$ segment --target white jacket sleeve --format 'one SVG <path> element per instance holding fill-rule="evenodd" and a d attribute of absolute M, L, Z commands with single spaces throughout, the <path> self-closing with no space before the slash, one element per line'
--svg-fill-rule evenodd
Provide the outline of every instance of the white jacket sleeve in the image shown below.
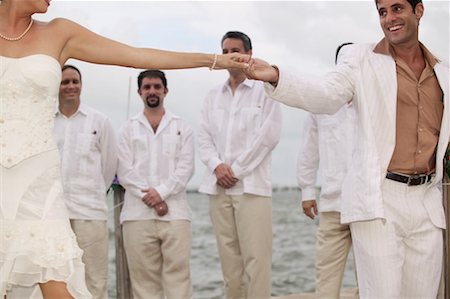
<path fill-rule="evenodd" d="M 211 92 L 204 101 L 203 106 L 201 113 L 200 130 L 199 128 L 198 139 L 200 158 L 201 160 L 211 173 L 214 171 L 219 164 L 223 163 L 221 159 L 219 158 L 219 154 L 216 148 L 212 134 L 210 129 L 211 127 L 211 123 L 209 117 L 210 102 Z"/>
<path fill-rule="evenodd" d="M 270 83 L 265 83 L 264 86 L 266 93 L 275 100 L 290 106 L 300 108 L 313 113 L 326 114 L 334 114 L 343 106 L 354 98 L 354 76 L 358 59 L 358 54 L 353 45 L 349 45 L 341 49 L 339 57 L 339 63 L 334 70 L 322 77 L 315 77 L 311 75 L 294 75 L 287 72 L 280 68 L 279 81 L 276 89 Z"/>
<path fill-rule="evenodd" d="M 126 189 L 126 192 L 130 192 L 134 197 L 142 198 L 144 194 L 141 190 L 148 187 L 144 177 L 140 175 L 134 167 L 133 163 L 134 159 L 132 139 L 132 127 L 131 122 L 128 122 L 123 125 L 119 131 L 118 138 L 118 167 L 117 172 L 120 185 Z"/>
<path fill-rule="evenodd" d="M 320 161 L 319 150 L 319 139 L 317 119 L 314 115 L 310 114 L 309 113 L 304 123 L 303 140 L 300 149 L 297 162 L 297 178 L 298 184 L 301 190 L 302 201 L 309 200 L 315 200 L 318 192 L 316 185 L 317 175 Z"/>
<path fill-rule="evenodd" d="M 262 117 L 262 124 L 258 131 L 258 132 L 248 148 L 238 156 L 231 166 L 234 173 L 237 178 L 241 179 L 251 173 L 271 152 L 279 142 L 281 133 L 282 121 L 281 107 L 278 103 L 266 97 Z"/>
<path fill-rule="evenodd" d="M 175 167 L 175 171 L 167 178 L 169 179 L 163 181 L 159 186 L 155 187 L 156 190 L 160 195 L 163 200 L 165 200 L 172 195 L 185 191 L 186 187 L 194 172 L 195 164 L 195 155 L 194 142 L 193 131 L 191 127 L 186 124 L 183 124 L 183 130 L 181 130 L 181 147 L 179 156 Z"/>
<path fill-rule="evenodd" d="M 106 188 L 108 189 L 112 183 L 117 169 L 117 143 L 113 129 L 109 119 L 106 118 L 103 124 L 102 133 L 100 137 L 100 144 L 102 172 L 105 183 Z"/>

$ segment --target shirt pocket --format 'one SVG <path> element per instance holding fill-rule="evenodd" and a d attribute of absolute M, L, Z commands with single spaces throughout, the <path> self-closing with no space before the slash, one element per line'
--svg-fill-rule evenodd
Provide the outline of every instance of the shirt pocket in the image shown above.
<path fill-rule="evenodd" d="M 132 138 L 132 140 L 131 140 L 134 152 L 139 153 L 143 153 L 149 150 L 148 146 L 147 145 L 147 137 L 144 135 L 137 135 Z"/>
<path fill-rule="evenodd" d="M 260 127 L 260 125 L 262 109 L 258 107 L 250 107 L 248 108 L 243 108 L 241 113 L 241 117 L 239 123 L 239 129 L 242 130 L 247 130 L 247 131 L 256 133 L 256 132 Z"/>
<path fill-rule="evenodd" d="M 77 139 L 76 148 L 75 150 L 78 155 L 83 156 L 89 156 L 95 148 L 96 143 L 97 139 L 96 135 L 92 134 L 83 133 L 79 133 L 77 135 Z"/>
<path fill-rule="evenodd" d="M 179 154 L 181 146 L 181 136 L 179 135 L 172 135 L 166 134 L 168 135 L 163 135 L 162 151 L 164 155 L 169 157 L 170 158 L 176 158 Z"/>

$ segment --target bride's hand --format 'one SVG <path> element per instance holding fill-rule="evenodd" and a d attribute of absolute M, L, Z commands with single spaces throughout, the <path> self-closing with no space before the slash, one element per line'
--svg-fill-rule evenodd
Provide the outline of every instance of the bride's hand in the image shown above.
<path fill-rule="evenodd" d="M 244 69 L 248 67 L 248 63 L 251 59 L 251 56 L 246 54 L 234 53 L 231 53 L 227 54 L 217 54 L 217 59 L 215 63 L 213 62 L 211 67 L 209 68 L 214 69 L 228 69 L 232 68 L 237 69 Z"/>

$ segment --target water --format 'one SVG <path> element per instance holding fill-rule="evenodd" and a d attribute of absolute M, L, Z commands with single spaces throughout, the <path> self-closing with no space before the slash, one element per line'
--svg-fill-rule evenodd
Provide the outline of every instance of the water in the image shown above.
<path fill-rule="evenodd" d="M 273 246 L 272 281 L 272 296 L 278 296 L 298 293 L 313 292 L 314 286 L 315 235 L 318 223 L 309 219 L 300 212 L 300 194 L 298 190 L 285 189 L 273 192 L 273 231 L 274 235 Z M 192 228 L 193 232 L 191 265 L 194 299 L 216 299 L 223 298 L 222 277 L 215 240 L 208 212 L 208 196 L 196 193 L 188 193 L 188 199 L 193 212 Z M 112 299 L 116 298 L 115 275 L 114 233 L 110 232 L 109 296 Z M 355 287 L 355 278 L 352 257 L 350 253 L 344 277 L 343 287 Z M 112 212 L 109 226 L 113 230 Z"/>

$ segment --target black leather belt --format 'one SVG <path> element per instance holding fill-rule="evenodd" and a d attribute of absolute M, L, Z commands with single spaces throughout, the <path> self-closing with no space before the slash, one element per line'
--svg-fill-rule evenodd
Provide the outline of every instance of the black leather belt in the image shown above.
<path fill-rule="evenodd" d="M 407 184 L 409 186 L 415 186 L 424 184 L 430 182 L 434 176 L 434 174 L 424 175 L 414 175 L 408 176 L 410 175 L 404 175 L 396 173 L 389 172 L 386 174 L 386 178 L 392 180 L 403 183 Z"/>

